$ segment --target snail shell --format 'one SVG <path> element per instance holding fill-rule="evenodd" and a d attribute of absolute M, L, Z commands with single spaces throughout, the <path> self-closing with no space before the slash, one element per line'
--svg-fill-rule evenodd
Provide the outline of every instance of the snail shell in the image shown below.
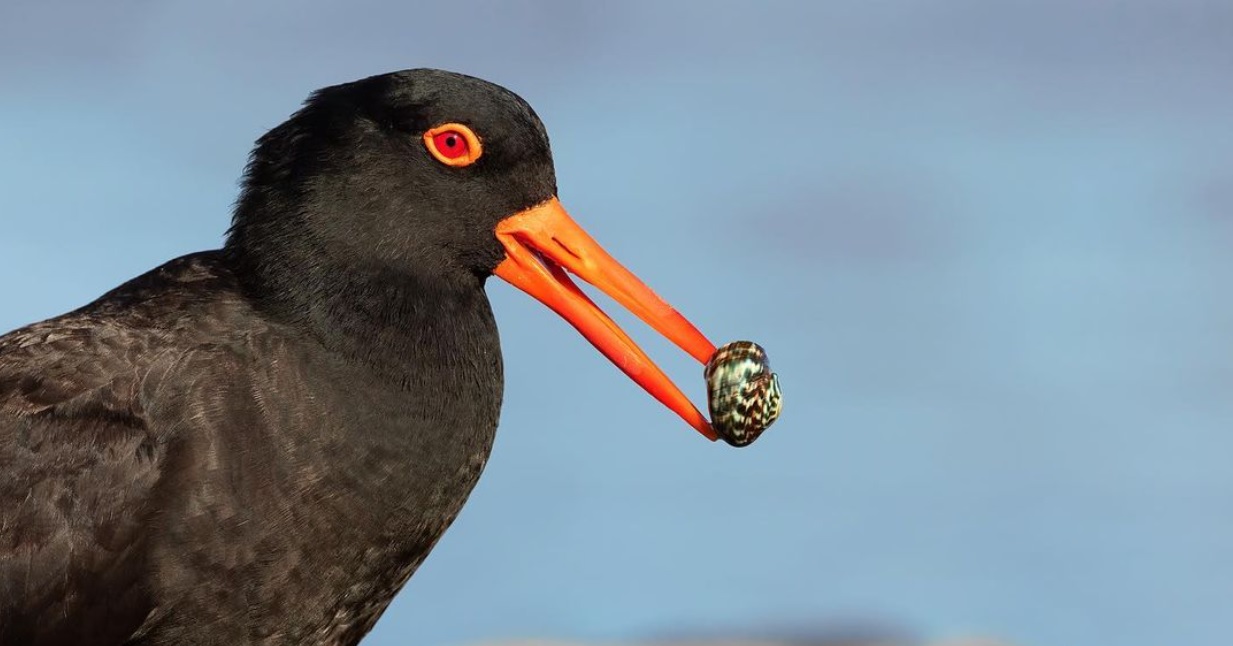
<path fill-rule="evenodd" d="M 778 417 L 781 410 L 782 396 L 777 377 L 771 370 L 766 352 L 760 345 L 748 341 L 736 341 L 721 346 L 709 360 L 704 371 L 708 394 L 708 404 L 714 429 L 723 440 L 733 446 L 746 446 L 758 438 Z"/>

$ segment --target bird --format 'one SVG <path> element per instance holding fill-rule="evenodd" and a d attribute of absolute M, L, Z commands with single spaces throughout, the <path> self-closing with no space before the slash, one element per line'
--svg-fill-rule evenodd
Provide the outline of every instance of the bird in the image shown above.
<path fill-rule="evenodd" d="M 459 513 L 488 461 L 499 419 L 504 381 L 500 339 L 485 288 L 494 275 L 553 309 L 628 376 L 709 440 L 717 439 L 707 419 L 632 339 L 573 281 L 576 277 L 606 294 L 702 364 L 716 349 L 698 329 L 590 237 L 561 204 L 546 127 L 527 102 L 502 86 L 463 73 L 409 68 L 312 91 L 292 115 L 255 141 L 221 247 L 181 256 L 132 279 L 77 309 L 0 335 L 0 646 L 95 645 L 356 644 L 365 636 Z"/>

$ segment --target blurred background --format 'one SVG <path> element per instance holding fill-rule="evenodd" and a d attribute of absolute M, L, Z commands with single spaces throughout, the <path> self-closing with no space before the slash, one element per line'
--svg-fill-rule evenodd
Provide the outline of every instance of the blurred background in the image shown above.
<path fill-rule="evenodd" d="M 63 312 L 176 255 L 220 245 L 249 146 L 316 88 L 394 69 L 425 66 L 463 71 L 510 87 L 534 105 L 552 135 L 563 201 L 594 236 L 718 342 L 749 337 L 767 346 L 786 393 L 783 419 L 750 449 L 709 444 L 631 383 L 557 317 L 499 280 L 488 288 L 502 328 L 508 385 L 501 429 L 490 465 L 463 514 L 364 643 L 450 646 L 513 638 L 614 642 L 745 637 L 825 643 L 913 643 L 980 636 L 1031 646 L 1213 644 L 1233 641 L 1233 289 L 1233 3 L 1168 0 L 987 2 L 982 0 L 802 2 L 249 2 L 5 0 L 0 6 L 0 332 Z M 609 309 L 701 404 L 701 368 L 629 316 Z"/>

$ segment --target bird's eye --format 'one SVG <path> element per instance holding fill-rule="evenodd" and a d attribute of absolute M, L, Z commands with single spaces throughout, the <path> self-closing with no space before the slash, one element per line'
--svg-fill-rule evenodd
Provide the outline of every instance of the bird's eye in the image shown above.
<path fill-rule="evenodd" d="M 434 158 L 440 162 L 449 166 L 458 167 L 468 166 L 476 161 L 482 153 L 482 149 L 480 141 L 476 134 L 467 126 L 455 123 L 449 123 L 429 129 L 423 136 L 425 145 Z"/>

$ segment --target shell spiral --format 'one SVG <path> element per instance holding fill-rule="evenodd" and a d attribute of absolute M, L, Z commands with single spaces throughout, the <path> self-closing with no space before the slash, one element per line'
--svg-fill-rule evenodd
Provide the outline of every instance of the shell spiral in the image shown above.
<path fill-rule="evenodd" d="M 782 405 L 782 395 L 776 374 L 771 371 L 767 354 L 761 346 L 749 341 L 736 341 L 721 346 L 709 360 L 704 370 L 712 425 L 720 437 L 730 445 L 740 447 L 750 445 L 778 418 Z"/>

